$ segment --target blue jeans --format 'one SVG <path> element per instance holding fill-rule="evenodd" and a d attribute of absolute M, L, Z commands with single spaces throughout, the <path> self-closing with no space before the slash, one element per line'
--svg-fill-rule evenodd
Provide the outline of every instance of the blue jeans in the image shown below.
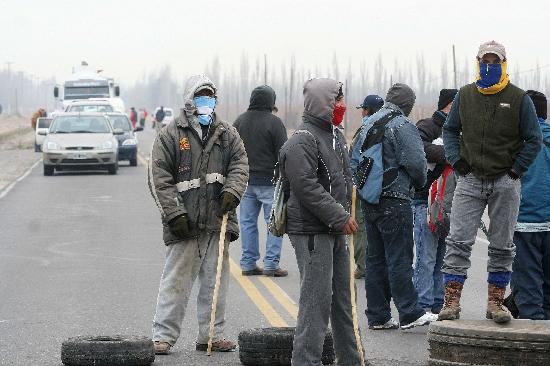
<path fill-rule="evenodd" d="M 414 240 L 416 247 L 416 260 L 414 270 L 413 282 L 418 295 L 418 299 L 419 305 L 427 311 L 438 313 L 443 306 L 444 296 L 443 276 L 441 270 L 445 253 L 445 238 L 439 238 L 432 232 L 428 226 L 427 213 L 427 203 L 423 202 L 413 202 L 414 230 Z"/>
<path fill-rule="evenodd" d="M 536 232 L 516 232 L 514 234 L 514 241 L 517 251 L 513 265 L 513 270 L 511 282 L 512 293 L 519 312 L 519 318 L 523 319 L 544 320 L 550 320 L 550 231 Z"/>
<path fill-rule="evenodd" d="M 390 299 L 393 299 L 399 314 L 399 319 L 402 326 L 414 321 L 426 312 L 418 304 L 418 297 L 412 281 L 413 243 L 413 221 L 411 205 L 406 200 L 382 198 L 379 204 L 375 205 L 367 203 L 363 205 L 365 214 L 366 228 L 368 240 L 365 281 L 367 305 L 366 315 L 370 326 L 385 324 L 391 317 Z"/>
<path fill-rule="evenodd" d="M 253 270 L 256 266 L 256 261 L 260 258 L 259 245 L 258 220 L 258 216 L 262 207 L 266 224 L 268 223 L 273 200 L 274 186 L 252 185 L 248 185 L 241 201 L 239 214 L 242 246 L 242 254 L 240 262 L 241 269 L 244 271 Z M 275 237 L 268 231 L 266 243 L 266 253 L 264 259 L 264 269 L 269 270 L 275 270 L 279 268 L 279 262 L 281 253 L 282 241 L 282 237 Z"/>

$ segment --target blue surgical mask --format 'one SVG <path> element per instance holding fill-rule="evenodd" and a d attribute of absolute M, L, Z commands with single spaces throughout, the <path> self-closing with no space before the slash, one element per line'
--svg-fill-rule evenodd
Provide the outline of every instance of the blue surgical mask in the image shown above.
<path fill-rule="evenodd" d="M 192 98 L 194 103 L 197 111 L 199 123 L 206 126 L 210 124 L 212 120 L 212 115 L 214 111 L 216 104 L 216 98 L 205 96 L 200 96 Z"/>
<path fill-rule="evenodd" d="M 499 63 L 492 64 L 484 63 L 483 61 L 479 61 L 480 80 L 478 80 L 477 85 L 483 88 L 487 88 L 498 83 L 499 83 L 500 79 L 502 75 L 502 65 Z"/>

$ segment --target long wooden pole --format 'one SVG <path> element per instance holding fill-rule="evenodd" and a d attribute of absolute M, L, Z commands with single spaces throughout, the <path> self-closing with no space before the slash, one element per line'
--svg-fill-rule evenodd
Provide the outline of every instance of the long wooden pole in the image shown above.
<path fill-rule="evenodd" d="M 228 217 L 228 213 L 225 213 L 223 216 L 219 239 L 218 252 L 218 257 L 217 264 L 215 285 L 213 294 L 211 314 L 210 315 L 209 336 L 207 350 L 207 355 L 210 356 L 212 347 L 212 341 L 214 333 L 214 327 L 218 296 L 221 276 L 223 263 L 223 258 L 225 247 L 225 237 L 227 225 Z"/>
<path fill-rule="evenodd" d="M 352 234 L 349 238 L 349 242 L 348 246 L 349 250 L 349 272 L 350 278 L 349 282 L 350 286 L 351 301 L 352 307 L 352 317 L 354 333 L 358 351 L 360 355 L 361 362 L 360 366 L 365 366 L 364 354 L 363 349 L 359 328 L 356 307 L 356 295 L 355 286 L 354 269 L 355 265 L 354 254 L 354 242 L 355 234 Z M 353 185 L 352 192 L 351 217 L 355 219 L 356 203 L 356 187 Z"/>

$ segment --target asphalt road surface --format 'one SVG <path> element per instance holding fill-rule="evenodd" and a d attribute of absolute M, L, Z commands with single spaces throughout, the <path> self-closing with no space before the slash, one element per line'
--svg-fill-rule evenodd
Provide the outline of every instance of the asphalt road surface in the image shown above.
<path fill-rule="evenodd" d="M 125 163 L 121 164 L 118 175 L 112 176 L 102 172 L 57 173 L 52 177 L 43 177 L 41 164 L 37 165 L 5 195 L 0 200 L 0 365 L 61 365 L 60 352 L 62 340 L 77 335 L 102 335 L 129 334 L 150 336 L 159 280 L 162 272 L 164 251 L 159 213 L 147 189 L 145 164 L 155 133 L 148 127 L 140 136 L 140 157 L 138 167 L 130 167 Z M 285 236 L 281 265 L 290 272 L 287 278 L 241 277 L 238 265 L 240 254 L 240 241 L 231 244 L 231 279 L 227 310 L 227 337 L 236 340 L 240 330 L 255 327 L 295 325 L 299 288 L 299 276 L 292 247 Z M 368 359 L 375 365 L 425 365 L 427 358 L 426 326 L 409 330 L 371 331 L 366 327 L 364 280 L 357 280 L 358 314 Z M 238 352 L 215 354 L 211 357 L 194 350 L 196 333 L 195 291 L 191 298 L 181 336 L 171 355 L 157 356 L 154 365 L 239 365 Z M 482 319 L 485 315 L 487 242 L 481 238 L 473 249 L 472 264 L 462 301 L 463 319 Z M 265 235 L 265 224 L 260 231 Z"/>

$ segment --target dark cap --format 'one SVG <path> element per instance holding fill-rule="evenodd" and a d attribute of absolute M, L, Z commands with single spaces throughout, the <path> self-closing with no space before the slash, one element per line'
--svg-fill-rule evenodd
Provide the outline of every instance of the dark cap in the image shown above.
<path fill-rule="evenodd" d="M 438 103 L 438 110 L 440 110 L 444 109 L 447 105 L 453 101 L 458 91 L 457 89 L 441 89 L 439 96 Z"/>
<path fill-rule="evenodd" d="M 384 101 L 380 96 L 376 95 L 368 95 L 364 100 L 362 104 L 356 107 L 358 109 L 370 109 L 373 113 L 377 111 L 383 106 L 384 102 Z"/>

